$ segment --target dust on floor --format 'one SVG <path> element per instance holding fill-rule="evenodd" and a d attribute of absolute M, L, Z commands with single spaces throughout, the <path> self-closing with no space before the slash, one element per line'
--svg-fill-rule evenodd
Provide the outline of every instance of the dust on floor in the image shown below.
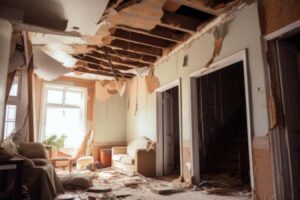
<path fill-rule="evenodd" d="M 178 178 L 170 182 L 170 178 L 158 179 L 147 178 L 140 175 L 129 176 L 108 168 L 95 171 L 96 172 L 86 171 L 80 171 L 82 172 L 75 171 L 72 173 L 82 173 L 93 177 L 92 182 L 96 188 L 107 190 L 108 187 L 110 190 L 103 192 L 95 193 L 97 192 L 89 192 L 86 190 L 67 190 L 66 193 L 72 196 L 76 200 L 80 200 L 84 199 L 91 200 L 113 200 L 117 199 L 134 200 L 155 200 L 159 199 L 184 200 L 194 200 L 198 199 L 209 200 L 251 200 L 251 194 L 247 189 L 238 187 L 237 191 L 233 189 L 231 184 L 219 185 L 215 185 L 211 179 L 197 186 L 192 186 L 186 183 L 182 183 Z M 59 177 L 65 176 L 68 172 L 64 170 L 57 170 Z"/>

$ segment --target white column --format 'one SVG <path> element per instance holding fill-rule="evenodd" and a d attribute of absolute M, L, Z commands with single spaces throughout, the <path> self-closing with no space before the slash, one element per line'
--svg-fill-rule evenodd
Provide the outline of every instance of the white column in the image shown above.
<path fill-rule="evenodd" d="M 5 102 L 6 86 L 9 63 L 10 51 L 11 42 L 12 30 L 12 26 L 8 21 L 0 19 L 0 140 L 4 139 L 3 138 L 3 128 L 4 120 Z"/>

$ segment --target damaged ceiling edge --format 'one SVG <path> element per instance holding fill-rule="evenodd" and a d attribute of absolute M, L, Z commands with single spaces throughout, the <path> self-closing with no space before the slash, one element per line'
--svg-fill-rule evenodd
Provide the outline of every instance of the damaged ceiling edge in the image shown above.
<path fill-rule="evenodd" d="M 233 7 L 231 7 L 231 10 L 227 11 L 228 12 L 222 14 L 207 24 L 198 32 L 197 32 L 186 40 L 186 41 L 180 44 L 173 49 L 168 53 L 168 55 L 162 57 L 153 64 L 155 68 L 156 67 L 159 66 L 161 63 L 167 60 L 172 56 L 181 50 L 188 46 L 194 41 L 201 37 L 203 35 L 210 32 L 213 29 L 217 26 L 231 21 L 234 19 L 234 15 L 239 11 L 248 5 L 250 5 L 246 3 L 243 3 L 236 5 Z"/>

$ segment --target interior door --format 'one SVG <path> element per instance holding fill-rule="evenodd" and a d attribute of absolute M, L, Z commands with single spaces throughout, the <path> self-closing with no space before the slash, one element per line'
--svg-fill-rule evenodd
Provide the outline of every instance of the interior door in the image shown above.
<path fill-rule="evenodd" d="M 174 152 L 175 148 L 174 139 L 174 113 L 173 106 L 174 102 L 171 94 L 167 92 L 163 92 L 163 117 L 164 147 L 164 153 L 163 151 L 164 157 L 164 175 L 168 175 L 172 173 L 174 169 L 175 165 L 174 158 Z"/>
<path fill-rule="evenodd" d="M 199 93 L 201 97 L 199 114 L 200 112 L 200 124 L 202 124 L 201 130 L 198 131 L 201 133 L 202 149 L 200 160 L 200 170 L 202 174 L 208 171 L 208 166 L 212 166 L 213 158 L 214 147 L 213 147 L 217 132 L 217 116 L 216 118 L 217 112 L 217 96 L 218 92 L 217 88 L 218 78 L 218 74 L 210 74 L 201 78 L 199 84 Z"/>
<path fill-rule="evenodd" d="M 300 85 L 300 79 L 299 52 L 296 47 L 288 43 L 279 40 L 278 44 L 279 56 L 279 60 L 281 76 L 281 86 L 283 98 L 284 113 L 284 117 L 287 143 L 288 143 L 289 159 L 291 184 L 292 192 L 293 199 L 300 199 L 300 93 L 299 89 Z"/>

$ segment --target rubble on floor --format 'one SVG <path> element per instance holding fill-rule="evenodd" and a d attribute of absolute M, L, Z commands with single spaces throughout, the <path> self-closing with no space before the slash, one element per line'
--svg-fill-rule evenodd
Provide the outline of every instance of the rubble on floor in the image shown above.
<path fill-rule="evenodd" d="M 147 178 L 141 175 L 128 176 L 115 171 L 110 168 L 98 170 L 93 172 L 88 170 L 80 171 L 73 170 L 72 174 L 83 174 L 92 178 L 92 187 L 84 190 L 79 188 L 71 190 L 67 190 L 65 194 L 58 197 L 57 199 L 62 200 L 72 199 L 77 200 L 110 200 L 125 199 L 144 200 L 167 199 L 172 198 L 172 200 L 181 199 L 198 199 L 199 196 L 205 196 L 205 199 L 242 199 L 249 200 L 250 197 L 241 192 L 234 192 L 232 187 L 236 186 L 239 188 L 238 184 L 235 184 L 234 179 L 227 178 L 225 182 L 221 181 L 218 182 L 216 178 L 208 177 L 196 188 L 185 182 L 180 182 L 181 178 L 168 177 L 159 179 Z M 68 171 L 58 169 L 57 173 L 60 178 L 62 178 L 69 175 Z M 221 195 L 230 195 L 227 197 L 217 196 L 216 194 Z M 228 188 L 228 192 L 224 194 L 224 188 Z M 222 177 L 226 179 L 226 176 Z"/>

